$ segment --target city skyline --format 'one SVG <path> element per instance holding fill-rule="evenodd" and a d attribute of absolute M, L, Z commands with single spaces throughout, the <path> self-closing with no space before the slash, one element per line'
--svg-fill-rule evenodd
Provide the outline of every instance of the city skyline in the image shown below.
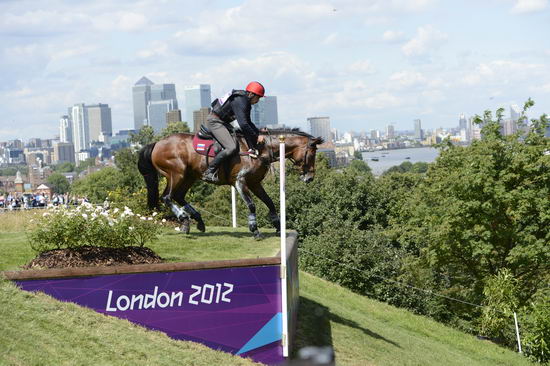
<path fill-rule="evenodd" d="M 0 61 L 3 71 L 0 105 L 3 115 L 0 121 L 0 140 L 35 137 L 52 138 L 59 133 L 59 119 L 69 105 L 100 100 L 111 107 L 113 131 L 134 128 L 131 86 L 144 75 L 159 84 L 174 83 L 181 92 L 188 85 L 211 84 L 213 99 L 256 79 L 265 85 L 267 95 L 277 96 L 279 123 L 307 129 L 307 117 L 329 116 L 333 127 L 343 131 L 383 130 L 390 122 L 398 130 L 410 130 L 413 119 L 421 119 L 423 129 L 457 126 L 460 113 L 468 116 L 503 107 L 508 111 L 511 104 L 521 106 L 530 96 L 537 105 L 528 113 L 533 118 L 550 111 L 550 41 L 546 36 L 550 15 L 548 0 L 505 0 L 450 2 L 427 0 L 304 1 L 299 3 L 284 0 L 269 2 L 219 0 L 211 3 L 163 1 L 118 2 L 114 5 L 107 1 L 86 2 L 53 0 L 47 4 L 7 1 L 0 4 L 3 15 L 0 19 Z M 224 21 L 214 23 L 207 21 L 213 16 Z"/>

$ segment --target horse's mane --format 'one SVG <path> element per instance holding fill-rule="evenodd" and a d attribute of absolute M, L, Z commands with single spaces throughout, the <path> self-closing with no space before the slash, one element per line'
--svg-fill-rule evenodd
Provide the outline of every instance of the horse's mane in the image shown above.
<path fill-rule="evenodd" d="M 280 129 L 267 129 L 267 132 L 260 131 L 260 134 L 265 135 L 295 135 L 302 136 L 310 138 L 314 138 L 313 136 L 307 133 L 302 131 L 298 128 L 284 128 Z"/>

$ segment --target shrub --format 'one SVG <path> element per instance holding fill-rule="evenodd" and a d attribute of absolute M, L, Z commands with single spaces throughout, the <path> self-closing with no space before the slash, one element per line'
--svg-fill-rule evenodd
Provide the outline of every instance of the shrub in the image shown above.
<path fill-rule="evenodd" d="M 27 234 L 32 249 L 38 252 L 42 252 L 55 249 L 75 249 L 85 246 L 92 246 L 118 248 L 130 246 L 144 246 L 146 242 L 156 239 L 159 232 L 160 226 L 153 216 L 148 217 L 133 213 L 129 208 L 122 210 L 115 208 L 111 210 L 98 206 L 94 206 L 88 203 L 84 204 L 75 208 L 67 208 L 63 206 L 53 207 L 42 213 L 37 220 L 31 220 L 32 226 Z"/>
<path fill-rule="evenodd" d="M 530 313 L 527 318 L 523 328 L 526 329 L 524 339 L 524 346 L 526 355 L 532 360 L 544 364 L 550 364 L 550 294 L 546 293 L 545 295 L 541 296 L 532 304 Z"/>

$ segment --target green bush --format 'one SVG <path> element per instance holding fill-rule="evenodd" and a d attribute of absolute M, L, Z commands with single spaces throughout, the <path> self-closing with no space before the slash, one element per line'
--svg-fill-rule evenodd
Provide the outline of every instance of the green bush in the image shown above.
<path fill-rule="evenodd" d="M 90 246 L 120 248 L 130 246 L 143 246 L 148 242 L 156 239 L 161 227 L 153 215 L 149 217 L 134 213 L 128 208 L 121 210 L 117 208 L 111 210 L 85 203 L 75 208 L 68 208 L 61 206 L 51 208 L 42 214 L 38 220 L 31 220 L 32 227 L 28 233 L 28 238 L 32 249 L 39 253 L 55 249 L 75 249 L 85 246 Z"/>
<path fill-rule="evenodd" d="M 524 324 L 524 343 L 525 353 L 531 360 L 545 364 L 550 364 L 550 296 L 548 289 L 546 295 L 538 297 L 537 301 L 532 304 L 529 314 Z"/>
<path fill-rule="evenodd" d="M 517 294 L 518 292 L 518 282 L 508 269 L 502 269 L 497 275 L 493 276 L 488 279 L 483 292 L 485 296 L 485 305 L 481 319 L 481 327 L 484 334 L 500 342 L 509 346 L 513 346 L 515 342 L 515 335 L 513 313 L 517 310 L 519 303 Z"/>

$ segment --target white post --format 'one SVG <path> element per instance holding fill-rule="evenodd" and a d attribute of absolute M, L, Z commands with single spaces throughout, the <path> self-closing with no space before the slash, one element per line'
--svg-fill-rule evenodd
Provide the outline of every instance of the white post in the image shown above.
<path fill-rule="evenodd" d="M 522 353 L 522 350 L 520 337 L 518 324 L 516 312 L 514 312 L 514 317 L 516 333 L 518 346 L 519 353 Z"/>
<path fill-rule="evenodd" d="M 285 187 L 286 181 L 285 170 L 285 135 L 279 136 L 280 146 L 280 237 L 281 247 L 280 251 L 281 255 L 281 288 L 282 310 L 282 333 L 283 357 L 289 357 L 288 330 L 287 281 L 287 264 L 286 260 L 287 256 L 286 243 L 286 194 Z"/>
<path fill-rule="evenodd" d="M 235 228 L 237 227 L 237 222 L 236 203 L 236 190 L 234 186 L 231 186 L 231 190 L 232 210 L 232 227 Z"/>

